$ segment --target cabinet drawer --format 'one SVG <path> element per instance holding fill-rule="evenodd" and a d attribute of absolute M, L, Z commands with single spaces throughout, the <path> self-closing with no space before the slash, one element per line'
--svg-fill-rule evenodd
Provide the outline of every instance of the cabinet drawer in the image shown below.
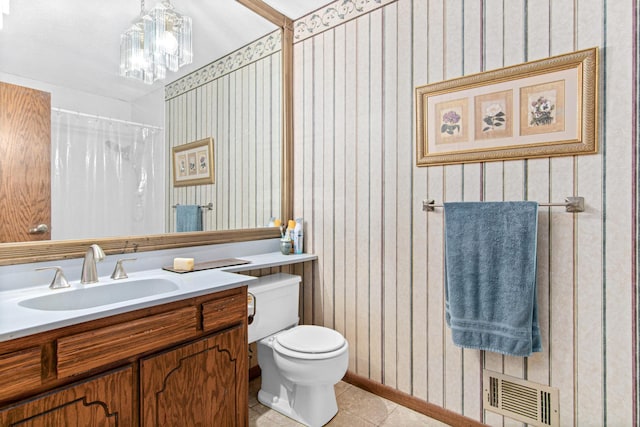
<path fill-rule="evenodd" d="M 37 387 L 41 385 L 41 351 L 40 347 L 34 347 L 6 354 L 0 356 L 0 378 L 2 378 L 0 385 L 0 399 L 7 398 L 18 392 L 24 392 Z"/>
<path fill-rule="evenodd" d="M 196 336 L 196 307 L 186 307 L 180 309 L 118 324 L 58 339 L 57 344 L 57 362 L 58 378 L 77 374 L 142 353 L 171 345 L 181 340 Z"/>
<path fill-rule="evenodd" d="M 247 319 L 247 299 L 246 288 L 241 288 L 239 292 L 223 297 L 203 303 L 202 307 L 203 327 L 204 331 L 211 331 L 235 324 Z"/>

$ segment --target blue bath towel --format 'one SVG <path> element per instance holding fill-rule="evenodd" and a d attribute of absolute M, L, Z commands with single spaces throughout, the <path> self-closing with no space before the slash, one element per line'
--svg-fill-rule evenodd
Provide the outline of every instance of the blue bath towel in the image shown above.
<path fill-rule="evenodd" d="M 538 207 L 537 202 L 470 202 L 466 203 L 445 203 L 445 271 L 446 321 L 451 329 L 453 342 L 460 347 L 487 350 L 514 356 L 527 356 L 542 349 L 537 317 L 536 278 L 537 214 Z"/>
<path fill-rule="evenodd" d="M 201 206 L 197 205 L 182 205 L 178 204 L 176 207 L 176 232 L 203 231 Z"/>

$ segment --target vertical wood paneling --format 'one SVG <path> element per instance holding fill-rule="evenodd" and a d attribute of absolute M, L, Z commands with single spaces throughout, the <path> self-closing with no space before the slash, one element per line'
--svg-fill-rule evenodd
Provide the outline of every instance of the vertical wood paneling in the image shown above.
<path fill-rule="evenodd" d="M 334 292 L 334 301 L 333 320 L 335 329 L 346 336 L 345 305 L 345 290 L 347 286 L 345 279 L 346 271 L 348 267 L 346 263 L 347 255 L 345 237 L 348 225 L 344 219 L 345 215 L 346 198 L 350 196 L 345 192 L 346 154 L 347 143 L 346 134 L 348 124 L 346 118 L 345 103 L 346 81 L 345 26 L 341 26 L 333 30 L 334 46 L 333 56 L 334 64 L 334 70 L 333 77 L 334 81 L 332 103 L 333 101 L 334 127 L 334 156 L 333 173 L 334 197 L 333 201 L 334 207 L 333 216 L 334 240 L 333 244 L 334 256 L 334 276 L 333 280 Z"/>
<path fill-rule="evenodd" d="M 463 69 L 464 74 L 468 74 L 477 73 L 483 70 L 483 54 L 484 50 L 483 23 L 483 1 L 471 2 L 463 1 L 461 10 L 463 13 L 463 46 L 462 59 L 464 64 Z"/>
<path fill-rule="evenodd" d="M 369 42 L 370 58 L 370 78 L 369 82 L 370 102 L 369 108 L 370 134 L 369 201 L 370 206 L 369 239 L 370 252 L 369 257 L 370 274 L 369 285 L 369 347 L 369 360 L 370 379 L 380 382 L 382 378 L 382 296 L 383 274 L 382 254 L 383 238 L 383 202 L 384 198 L 383 187 L 384 165 L 383 160 L 383 115 L 384 95 L 382 91 L 383 74 L 382 61 L 383 52 L 382 47 L 382 24 L 383 14 L 381 10 L 376 10 L 370 14 Z"/>
<path fill-rule="evenodd" d="M 302 179 L 302 187 L 303 191 L 302 216 L 307 218 L 307 244 L 309 248 L 315 248 L 315 240 L 322 237 L 315 234 L 315 223 L 317 219 L 313 212 L 313 179 L 317 168 L 314 168 L 314 150 L 316 145 L 322 141 L 314 141 L 314 83 L 313 74 L 315 62 L 314 53 L 314 39 L 304 41 L 302 53 L 304 60 L 302 73 L 304 77 L 302 90 L 304 102 L 302 106 L 304 113 L 302 128 L 302 136 L 305 142 L 303 153 L 299 161 L 303 163 L 304 173 Z M 314 324 L 314 290 L 312 286 L 304 286 L 304 322 L 308 324 Z"/>
<path fill-rule="evenodd" d="M 268 56 L 175 97 L 167 101 L 167 134 L 170 147 L 213 136 L 214 145 L 215 183 L 211 185 L 177 187 L 169 186 L 169 205 L 182 204 L 214 204 L 214 209 L 203 211 L 203 225 L 206 230 L 258 227 L 266 226 L 271 216 L 279 216 L 280 206 L 280 179 L 271 174 L 280 170 L 280 137 L 281 133 L 280 100 L 280 51 Z M 170 208 L 167 225 L 169 230 L 175 230 L 175 210 Z M 172 170 L 171 158 L 167 166 Z"/>
<path fill-rule="evenodd" d="M 325 139 L 324 126 L 325 121 L 324 96 L 325 85 L 324 74 L 324 36 L 312 39 L 313 70 L 312 91 L 311 99 L 313 104 L 313 166 L 313 174 L 310 181 L 313 191 L 322 193 L 327 163 L 324 157 L 325 146 L 330 142 Z M 323 311 L 323 290 L 325 282 L 324 277 L 325 264 L 331 262 L 328 252 L 326 257 L 318 261 L 318 268 L 314 270 L 314 284 L 320 284 L 313 287 L 313 324 L 322 324 L 324 320 Z M 313 236 L 312 243 L 319 252 L 323 253 L 325 232 L 324 227 L 324 215 L 325 197 L 312 197 L 311 204 L 311 212 L 319 212 L 319 215 L 313 215 Z M 330 286 L 331 278 L 327 278 L 326 285 Z"/>
<path fill-rule="evenodd" d="M 422 214 L 420 201 L 427 193 L 427 168 L 414 170 L 413 181 L 414 202 L 412 208 L 413 217 L 411 239 L 413 248 L 412 283 L 412 343 L 411 347 L 412 365 L 412 395 L 427 400 L 428 349 L 427 328 L 427 270 L 424 266 L 428 264 L 427 255 L 427 218 Z M 413 80 L 428 83 L 433 78 L 440 80 L 442 65 L 442 49 L 441 32 L 434 29 L 432 25 L 442 26 L 442 1 L 413 1 Z M 416 134 L 414 126 L 412 134 Z"/>
<path fill-rule="evenodd" d="M 323 317 L 321 324 L 334 328 L 334 289 L 335 285 L 334 270 L 334 239 L 335 233 L 334 208 L 335 202 L 334 177 L 335 157 L 334 153 L 335 147 L 335 117 L 334 112 L 335 108 L 334 95 L 335 80 L 334 75 L 335 65 L 334 61 L 335 45 L 334 39 L 335 35 L 333 31 L 329 31 L 323 34 L 324 45 L 322 62 L 323 66 L 323 99 L 324 134 L 323 155 L 324 163 L 322 188 L 323 186 L 323 210 L 322 221 L 324 230 L 323 235 L 323 246 L 325 256 L 322 277 L 328 282 L 321 288 L 323 305 L 322 311 Z"/>
<path fill-rule="evenodd" d="M 507 66 L 527 61 L 534 58 L 529 58 L 529 50 L 533 50 L 546 49 L 548 45 L 548 37 L 541 35 L 547 31 L 548 21 L 543 19 L 539 20 L 535 19 L 537 11 L 541 10 L 548 6 L 547 1 L 516 0 L 504 2 L 503 23 L 503 62 L 502 66 Z"/>
<path fill-rule="evenodd" d="M 506 12 L 504 4 L 504 0 L 484 0 L 484 8 L 482 12 L 484 17 L 482 24 L 484 44 L 482 48 L 483 52 L 483 60 L 482 58 L 483 69 L 477 71 L 493 70 L 504 66 L 504 36 L 505 32 L 504 23 L 504 15 Z M 518 38 L 517 29 L 509 29 L 510 39 L 513 37 Z M 517 0 L 513 3 L 521 3 L 521 0 Z M 511 4 L 512 2 L 506 2 Z"/>
<path fill-rule="evenodd" d="M 605 285 L 603 291 L 605 299 L 604 331 L 605 361 L 606 376 L 605 381 L 606 392 L 604 406 L 606 421 L 609 425 L 633 424 L 632 409 L 634 404 L 628 397 L 632 395 L 632 384 L 627 380 L 633 369 L 632 360 L 625 353 L 616 350 L 628 346 L 632 336 L 632 293 L 629 285 L 632 281 L 632 246 L 630 240 L 633 219 L 629 214 L 632 210 L 632 195 L 626 186 L 633 181 L 632 163 L 619 160 L 633 158 L 633 136 L 629 118 L 633 116 L 633 98 L 627 82 L 633 80 L 633 57 L 628 53 L 633 51 L 633 39 L 627 35 L 634 33 L 632 17 L 627 4 L 608 0 L 603 3 L 603 37 L 607 44 L 615 47 L 606 51 L 603 65 L 607 78 L 603 89 L 606 95 L 603 106 L 607 115 L 602 127 L 606 150 L 604 168 L 606 172 L 605 189 L 605 233 L 603 245 L 606 251 L 605 264 Z M 629 141 L 621 145 L 619 141 Z"/>
<path fill-rule="evenodd" d="M 229 90 L 229 85 L 230 79 L 228 75 L 218 80 L 221 86 L 218 91 L 218 105 L 219 111 L 222 111 L 219 124 L 222 134 L 217 144 L 220 155 L 218 160 L 216 160 L 216 166 L 220 166 L 216 176 L 218 183 L 217 185 L 220 190 L 219 194 L 224 194 L 224 189 L 230 189 L 230 176 L 231 172 L 230 163 L 230 138 L 231 128 Z M 229 226 L 230 193 L 226 198 L 222 199 L 222 203 L 217 203 L 219 227 L 221 230 Z"/>
<path fill-rule="evenodd" d="M 247 165 L 245 176 L 244 194 L 245 194 L 243 210 L 247 216 L 243 223 L 248 227 L 256 227 L 258 223 L 256 204 L 257 199 L 256 194 L 256 189 L 258 184 L 256 179 L 257 159 L 257 132 L 256 128 L 257 124 L 256 111 L 257 107 L 256 90 L 256 66 L 254 62 L 253 64 L 248 65 L 248 74 L 246 84 L 248 87 L 248 96 L 245 104 L 247 109 L 242 115 L 247 118 L 245 125 L 247 132 L 247 138 L 246 151 L 243 156 Z M 259 225 L 265 225 L 269 218 L 260 218 Z"/>
<path fill-rule="evenodd" d="M 356 171 L 356 188 L 355 193 L 357 214 L 355 217 L 357 250 L 356 255 L 356 299 L 355 303 L 357 330 L 357 336 L 356 373 L 369 377 L 369 294 L 370 266 L 369 262 L 370 250 L 369 244 L 370 198 L 369 178 L 370 156 L 370 141 L 371 123 L 369 115 L 370 97 L 370 48 L 369 44 L 370 14 L 356 21 L 356 78 L 356 116 L 355 120 L 357 153 L 355 165 Z"/>
<path fill-rule="evenodd" d="M 412 20 L 412 1 L 402 0 L 398 2 L 397 45 L 398 56 L 397 71 L 397 126 L 398 166 L 397 184 L 398 188 L 397 207 L 397 233 L 399 237 L 396 290 L 397 294 L 397 322 L 396 326 L 397 340 L 397 364 L 396 381 L 398 390 L 411 394 L 412 347 L 411 324 L 413 303 L 412 298 L 412 282 L 413 248 L 411 242 L 413 216 L 412 212 L 413 188 L 413 153 L 414 149 L 412 128 L 413 120 L 413 70 L 412 34 L 414 27 Z"/>
<path fill-rule="evenodd" d="M 325 324 L 343 332 L 350 343 L 350 370 L 466 416 L 494 425 L 510 426 L 523 424 L 481 409 L 481 370 L 485 368 L 560 388 L 561 425 L 632 425 L 632 371 L 631 250 L 631 105 L 631 60 L 632 27 L 630 5 L 609 0 L 484 0 L 479 2 L 398 0 L 296 44 L 296 86 L 295 149 L 306 160 L 295 167 L 295 204 L 312 224 L 309 251 L 319 255 L 312 285 L 321 289 L 305 292 L 304 310 L 319 310 L 317 298 L 322 300 L 320 315 L 305 314 L 305 321 Z M 597 155 L 418 168 L 414 167 L 414 86 L 593 46 L 603 46 L 600 99 L 601 151 Z M 422 213 L 420 201 L 527 200 L 558 202 L 572 194 L 586 197 L 587 211 L 573 216 L 557 208 L 540 208 L 538 244 L 538 308 L 544 351 L 525 359 L 454 347 L 444 316 L 444 221 L 441 211 Z"/>
<path fill-rule="evenodd" d="M 232 112 L 235 111 L 233 124 L 234 128 L 234 138 L 229 139 L 233 150 L 232 165 L 243 164 L 245 160 L 244 156 L 246 140 L 246 130 L 244 124 L 244 116 L 246 105 L 245 99 L 247 90 L 244 84 L 244 76 L 247 70 L 244 68 L 234 75 L 233 103 Z M 246 214 L 243 210 L 243 203 L 245 195 L 243 187 L 244 181 L 245 167 L 234 167 L 233 185 L 232 208 L 230 212 L 231 228 L 239 228 L 244 219 Z"/>
<path fill-rule="evenodd" d="M 356 59 L 357 25 L 355 20 L 346 24 L 345 45 L 345 73 L 346 77 L 345 94 L 346 139 L 345 144 L 345 207 L 344 216 L 341 220 L 346 223 L 345 242 L 345 265 L 348 266 L 345 277 L 345 307 L 346 337 L 351 344 L 349 355 L 349 369 L 355 372 L 358 368 L 357 363 L 358 346 L 356 312 L 357 286 L 356 262 L 357 258 L 356 254 L 359 250 L 356 240 L 356 223 L 358 216 L 356 205 L 356 160 L 359 153 L 357 149 L 356 114 L 357 105 L 356 80 L 357 74 L 355 57 Z"/>
<path fill-rule="evenodd" d="M 282 55 L 280 51 L 268 59 L 271 66 L 271 70 L 269 78 L 271 84 L 270 97 L 271 103 L 264 108 L 269 110 L 268 116 L 270 120 L 271 138 L 269 142 L 271 157 L 269 177 L 271 181 L 271 190 L 270 195 L 272 215 L 280 216 L 281 204 L 281 182 L 280 175 L 282 160 L 282 134 L 281 108 L 283 100 L 281 86 L 282 60 Z"/>
<path fill-rule="evenodd" d="M 382 331 L 383 361 L 381 382 L 393 387 L 397 386 L 397 308 L 397 292 L 396 287 L 397 281 L 398 249 L 406 239 L 397 236 L 398 202 L 398 163 L 397 140 L 398 129 L 397 122 L 398 100 L 397 82 L 398 76 L 398 12 L 398 7 L 396 3 L 382 10 L 383 18 L 382 38 L 383 94 L 384 98 L 383 109 L 383 187 L 383 235 L 384 243 L 382 247 L 383 284 L 382 288 L 383 298 L 382 317 L 383 315 Z M 400 253 L 406 253 L 406 248 L 400 247 Z"/>
<path fill-rule="evenodd" d="M 266 186 L 270 184 L 269 175 L 264 172 L 270 170 L 266 166 L 270 163 L 269 159 L 265 160 L 265 157 L 270 153 L 270 149 L 266 147 L 270 138 L 268 131 L 269 127 L 265 125 L 265 117 L 268 121 L 268 116 L 264 113 L 271 110 L 265 107 L 265 101 L 268 96 L 269 89 L 268 82 L 264 78 L 270 74 L 265 73 L 265 62 L 260 62 L 256 64 L 256 76 L 255 97 L 256 111 L 255 134 L 256 148 L 255 146 L 256 168 L 256 193 L 255 198 L 256 214 L 256 223 L 261 224 L 272 217 L 271 207 L 266 205 L 265 200 L 269 201 L 269 193 Z M 259 220 L 259 218 L 264 218 L 264 220 Z"/>
<path fill-rule="evenodd" d="M 605 425 L 604 402 L 606 398 L 605 389 L 605 348 L 603 340 L 605 331 L 603 327 L 604 311 L 603 301 L 606 279 L 604 245 L 606 223 L 604 217 L 606 210 L 604 203 L 604 177 L 603 164 L 606 158 L 607 142 L 602 136 L 603 129 L 601 125 L 600 130 L 600 156 L 577 157 L 577 189 L 588 201 L 587 215 L 577 217 L 577 243 L 576 319 L 576 353 L 574 362 L 576 398 L 576 423 L 580 425 L 594 422 Z M 584 2 L 579 2 L 577 7 L 578 19 L 577 37 L 578 49 L 601 44 L 603 33 L 603 0 L 591 0 Z M 600 107 L 600 112 L 605 111 L 606 100 Z"/>

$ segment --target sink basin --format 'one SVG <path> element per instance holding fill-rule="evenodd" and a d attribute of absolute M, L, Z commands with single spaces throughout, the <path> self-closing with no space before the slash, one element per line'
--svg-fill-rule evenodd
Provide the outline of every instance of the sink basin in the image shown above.
<path fill-rule="evenodd" d="M 177 290 L 178 286 L 170 280 L 158 278 L 148 278 L 95 286 L 89 285 L 83 288 L 71 290 L 59 293 L 53 293 L 21 301 L 19 305 L 28 308 L 51 311 L 58 311 L 79 310 L 157 295 Z"/>

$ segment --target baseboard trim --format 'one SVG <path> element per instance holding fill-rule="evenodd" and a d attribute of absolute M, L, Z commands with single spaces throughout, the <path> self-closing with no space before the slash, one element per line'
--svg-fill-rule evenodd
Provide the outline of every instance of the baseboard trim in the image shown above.
<path fill-rule="evenodd" d="M 486 425 L 472 419 L 448 410 L 437 405 L 429 403 L 420 399 L 398 390 L 371 380 L 348 371 L 343 378 L 343 381 L 365 390 L 418 412 L 452 426 L 477 427 L 486 426 Z"/>

